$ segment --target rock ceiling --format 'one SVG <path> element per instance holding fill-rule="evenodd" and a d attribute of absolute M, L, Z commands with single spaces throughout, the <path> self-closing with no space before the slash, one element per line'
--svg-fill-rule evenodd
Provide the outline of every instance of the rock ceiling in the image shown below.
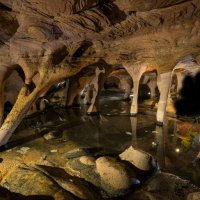
<path fill-rule="evenodd" d="M 136 63 L 146 63 L 150 66 L 154 66 L 159 70 L 165 70 L 172 69 L 179 60 L 188 55 L 192 55 L 195 57 L 199 54 L 200 34 L 200 0 L 195 0 L 191 1 L 187 0 L 153 0 L 149 1 L 127 0 L 106 1 L 100 0 L 53 0 L 49 1 L 41 0 L 0 0 L 1 4 L 0 42 L 1 46 L 1 63 L 12 65 L 16 64 L 20 65 L 23 69 L 28 68 L 26 75 L 30 78 L 37 70 L 44 55 L 53 55 L 54 64 L 68 63 L 76 67 L 79 65 L 78 60 L 85 62 L 94 63 L 99 59 L 103 59 L 110 64 L 123 64 L 129 62 L 132 66 Z"/>
<path fill-rule="evenodd" d="M 200 50 L 200 0 L 88 0 L 0 0 L 0 69 L 1 73 L 0 78 L 1 86 L 12 69 L 21 68 L 25 76 L 25 82 L 27 86 L 20 94 L 13 111 L 0 130 L 1 140 L 4 138 L 4 132 L 12 132 L 16 127 L 20 121 L 23 115 L 34 101 L 37 97 L 42 95 L 53 84 L 64 78 L 76 74 L 84 67 L 98 63 L 109 64 L 109 66 L 118 65 L 135 67 L 135 65 L 142 64 L 147 66 L 149 70 L 156 69 L 158 73 L 165 72 L 172 70 L 179 61 L 186 56 L 191 55 L 195 59 L 199 60 Z M 35 85 L 36 87 L 31 94 L 28 87 L 33 81 L 34 77 L 39 74 L 39 80 Z"/>

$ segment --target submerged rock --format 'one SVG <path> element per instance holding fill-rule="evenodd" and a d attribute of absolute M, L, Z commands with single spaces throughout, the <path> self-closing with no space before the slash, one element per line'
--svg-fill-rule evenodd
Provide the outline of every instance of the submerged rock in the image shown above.
<path fill-rule="evenodd" d="M 122 153 L 119 156 L 121 160 L 127 161 L 134 165 L 136 167 L 140 169 L 141 170 L 147 171 L 152 170 L 152 169 L 157 167 L 154 158 L 149 154 L 141 150 L 136 149 L 131 146 Z"/>
<path fill-rule="evenodd" d="M 83 156 L 85 157 L 71 159 L 67 161 L 65 168 L 66 171 L 72 175 L 75 176 L 82 178 L 88 182 L 92 183 L 95 186 L 101 191 L 101 194 L 103 198 L 110 198 L 120 196 L 129 192 L 131 188 L 133 183 L 132 184 L 133 172 L 130 176 L 125 164 L 113 158 L 109 157 L 99 157 L 93 165 L 93 157 L 87 157 Z M 92 161 L 90 164 L 81 162 L 82 159 L 84 159 Z"/>
<path fill-rule="evenodd" d="M 82 178 L 88 182 L 89 182 L 96 186 L 97 187 L 101 188 L 101 184 L 99 179 L 99 175 L 96 172 L 96 166 L 94 165 L 89 165 L 83 164 L 80 160 L 80 158 L 72 158 L 74 159 L 70 159 L 66 162 L 65 169 L 68 173 L 74 176 Z"/>
<path fill-rule="evenodd" d="M 92 147 L 94 148 L 88 147 L 85 147 L 81 148 L 77 148 L 72 150 L 65 153 L 63 153 L 62 157 L 65 158 L 69 159 L 71 158 L 75 158 L 83 156 L 87 156 L 89 155 L 96 154 L 102 150 L 102 148 L 100 147 Z"/>
<path fill-rule="evenodd" d="M 131 179 L 129 176 L 124 164 L 119 162 L 115 159 L 110 157 L 101 157 L 96 160 L 96 168 L 101 180 L 102 187 L 109 195 L 114 196 L 118 196 L 118 195 L 126 193 L 131 187 L 132 186 Z"/>

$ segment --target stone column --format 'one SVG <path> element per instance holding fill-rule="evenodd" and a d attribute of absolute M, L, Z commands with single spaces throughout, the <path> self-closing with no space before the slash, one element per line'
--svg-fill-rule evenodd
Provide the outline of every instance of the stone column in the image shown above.
<path fill-rule="evenodd" d="M 137 65 L 135 66 L 125 66 L 125 68 L 128 72 L 132 78 L 134 87 L 133 93 L 133 97 L 132 102 L 130 113 L 131 116 L 135 116 L 138 112 L 138 96 L 139 84 L 141 77 L 146 70 L 147 66 L 145 65 Z"/>
<path fill-rule="evenodd" d="M 98 66 L 96 69 L 96 75 L 94 79 L 92 80 L 90 84 L 93 88 L 93 96 L 91 100 L 91 104 L 88 109 L 87 112 L 88 115 L 95 115 L 99 113 L 99 98 L 101 90 L 101 89 L 103 86 L 105 79 L 106 74 L 105 76 L 106 71 L 105 68 L 101 69 L 100 70 Z"/>
<path fill-rule="evenodd" d="M 158 75 L 157 82 L 158 88 L 160 92 L 159 103 L 158 101 L 157 116 L 157 124 L 159 125 L 163 125 L 165 116 L 166 114 L 166 109 L 168 97 L 170 88 L 171 78 L 172 72 L 170 71 L 171 72 L 163 73 Z"/>
<path fill-rule="evenodd" d="M 156 90 L 157 84 L 156 78 L 154 78 L 150 79 L 150 80 L 147 84 L 150 90 L 150 94 L 151 93 L 150 95 L 152 95 L 149 97 L 154 98 L 155 98 L 156 94 Z"/>
<path fill-rule="evenodd" d="M 182 89 L 183 85 L 183 81 L 186 75 L 184 72 L 176 72 L 177 82 L 176 96 L 179 97 L 180 97 L 180 90 Z"/>

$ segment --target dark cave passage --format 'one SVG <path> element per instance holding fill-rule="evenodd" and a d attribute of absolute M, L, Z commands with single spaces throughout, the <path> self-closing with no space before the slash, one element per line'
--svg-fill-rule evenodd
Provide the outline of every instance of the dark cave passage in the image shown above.
<path fill-rule="evenodd" d="M 199 115 L 200 113 L 200 103 L 199 105 L 200 99 L 200 73 L 198 73 L 195 77 L 189 76 L 186 77 L 183 82 L 183 87 L 180 92 L 180 94 L 181 98 L 176 101 L 175 104 L 175 105 L 177 112 L 178 115 L 189 115 L 187 116 L 195 115 Z"/>

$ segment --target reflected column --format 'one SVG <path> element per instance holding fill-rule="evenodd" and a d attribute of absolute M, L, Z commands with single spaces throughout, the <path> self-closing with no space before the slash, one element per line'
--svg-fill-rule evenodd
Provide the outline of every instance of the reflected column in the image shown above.
<path fill-rule="evenodd" d="M 131 126 L 132 130 L 132 145 L 135 149 L 136 148 L 138 147 L 137 142 L 137 117 L 130 117 Z"/>
<path fill-rule="evenodd" d="M 157 125 L 156 127 L 155 136 L 155 142 L 156 140 L 155 145 L 157 146 L 156 153 L 155 155 L 161 168 L 164 168 L 165 166 L 165 139 L 166 127 L 168 126 L 162 127 Z M 152 144 L 153 146 L 153 143 Z"/>

